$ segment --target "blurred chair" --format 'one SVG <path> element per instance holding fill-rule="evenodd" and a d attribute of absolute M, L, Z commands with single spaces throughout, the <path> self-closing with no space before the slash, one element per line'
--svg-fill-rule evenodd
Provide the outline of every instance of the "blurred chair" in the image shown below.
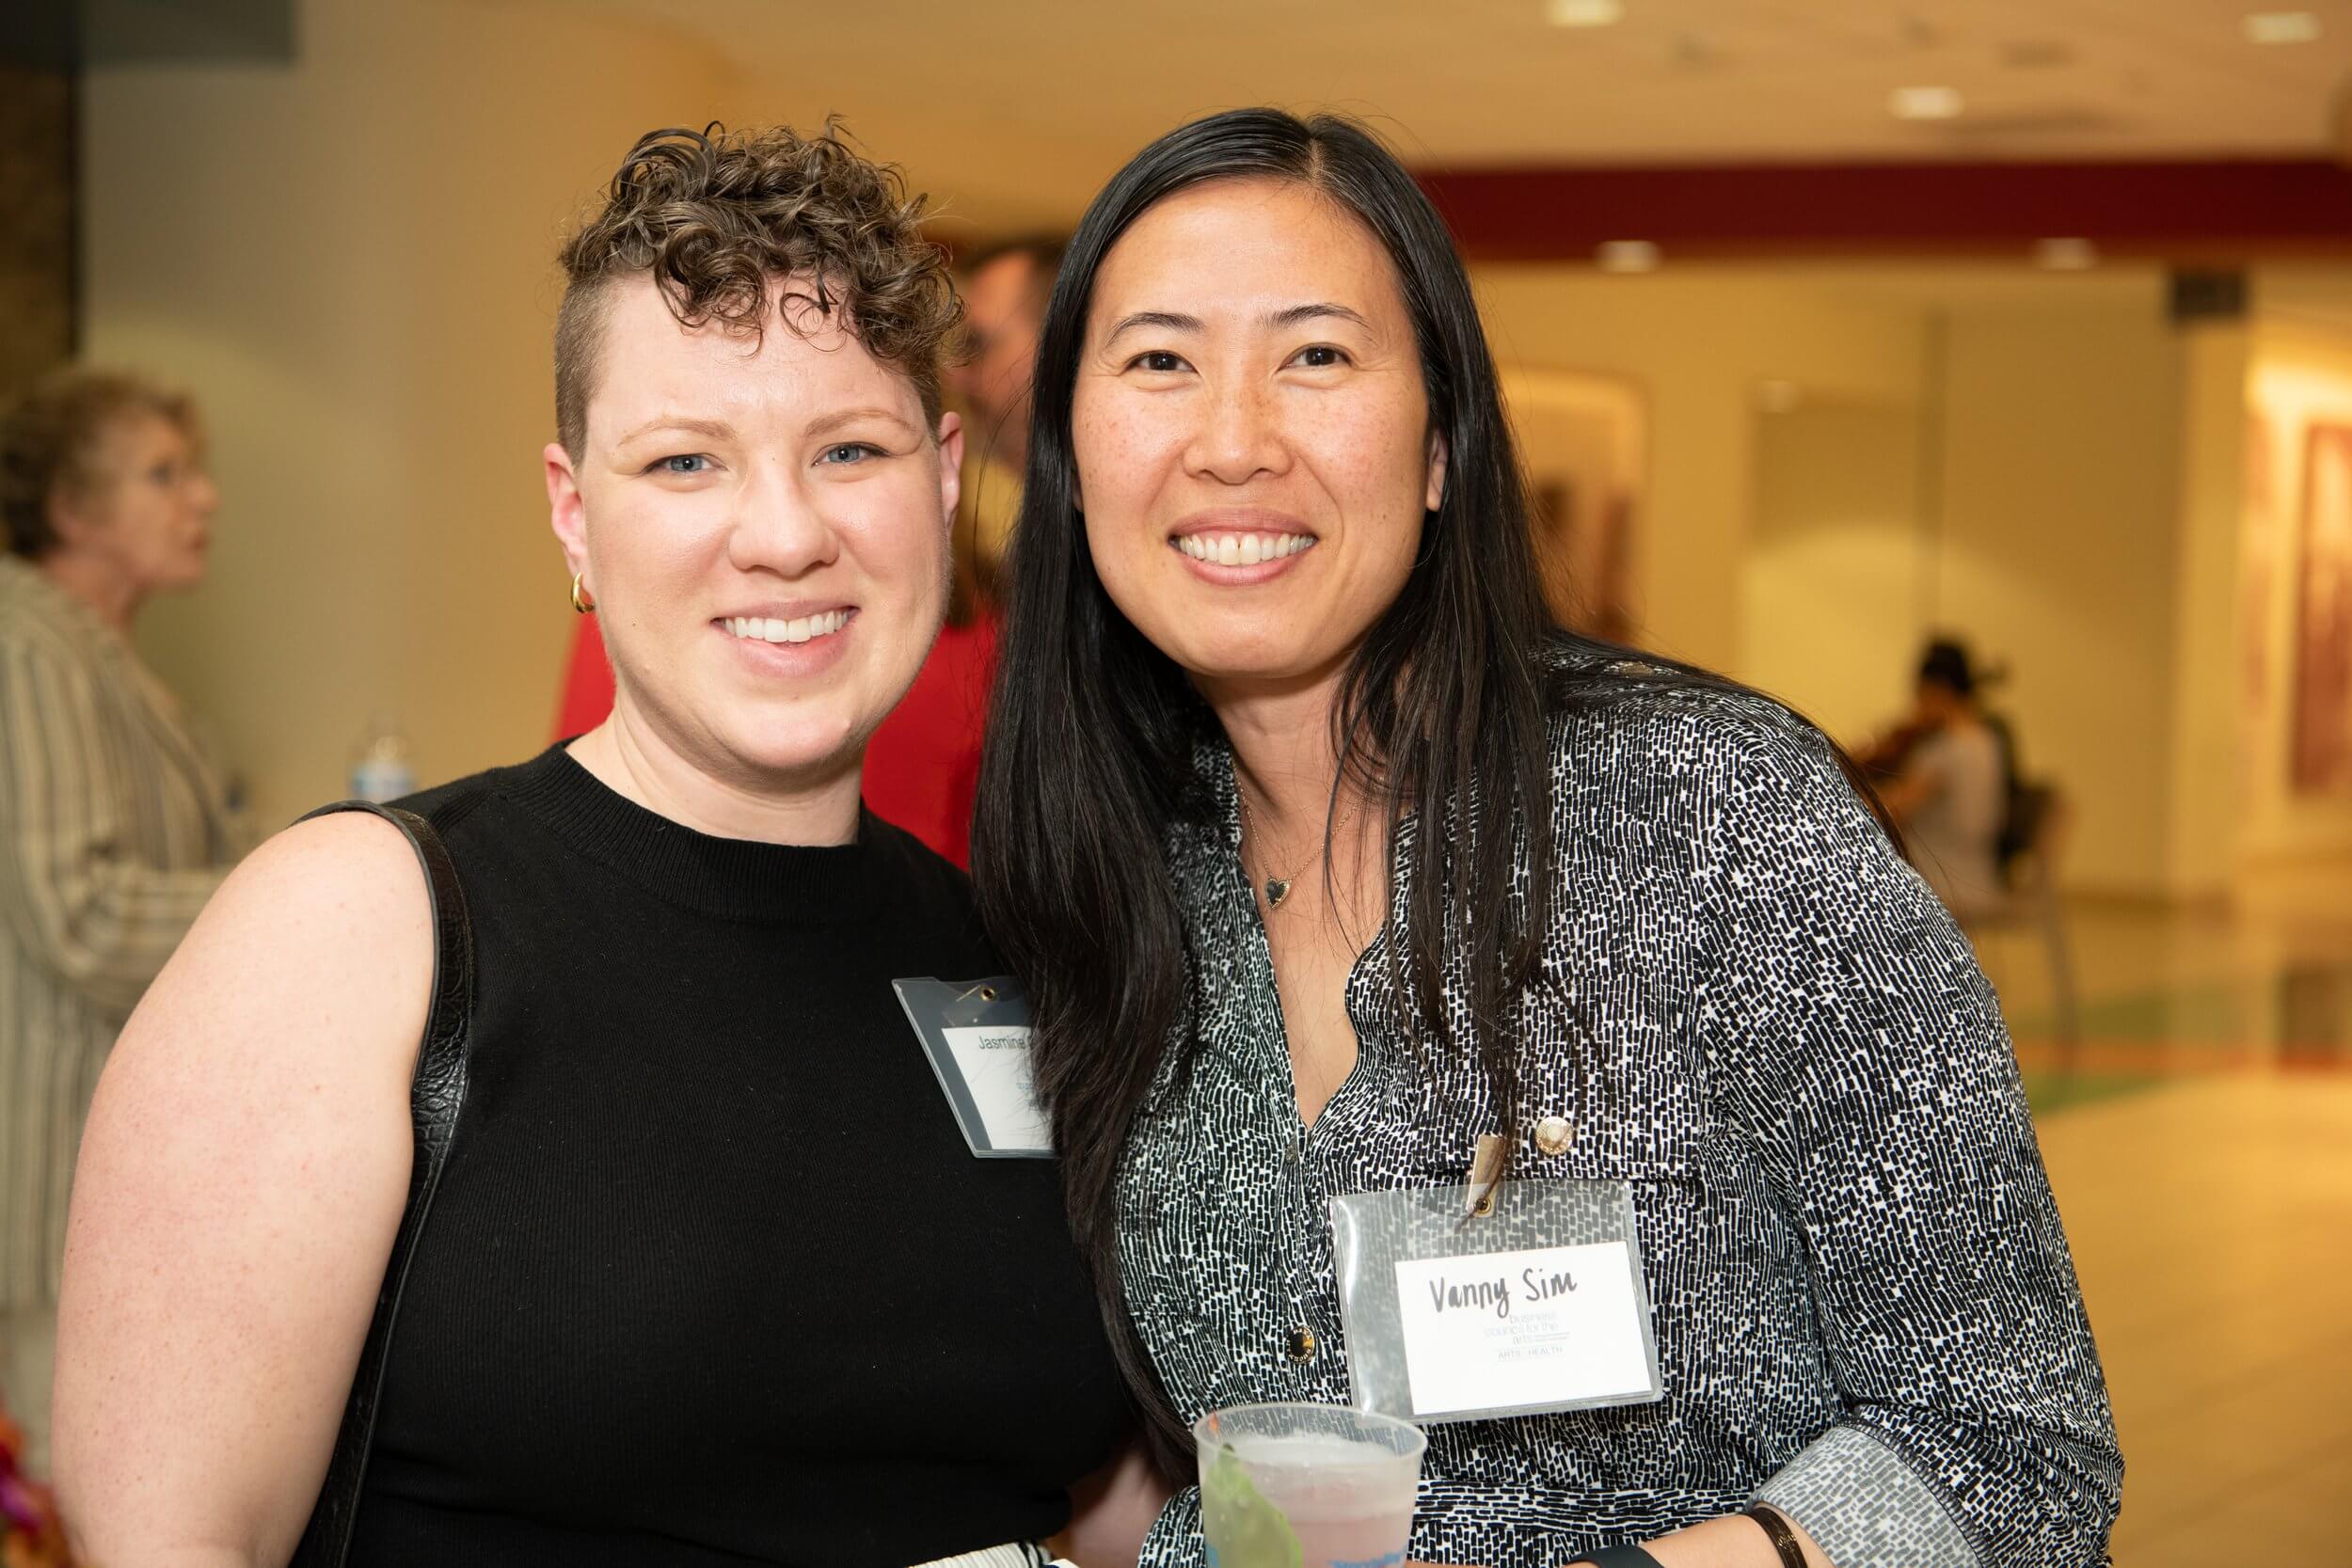
<path fill-rule="evenodd" d="M 2080 1019 L 2075 975 L 2058 881 L 2058 866 L 2071 823 L 2069 804 L 2057 785 L 2046 783 L 2020 784 L 2012 798 L 2011 810 L 2019 849 L 2007 865 L 2008 893 L 2001 904 L 1973 913 L 1964 925 L 1971 938 L 2000 931 L 2037 932 L 2046 951 L 2058 1044 L 2071 1050 L 2080 1043 Z"/>

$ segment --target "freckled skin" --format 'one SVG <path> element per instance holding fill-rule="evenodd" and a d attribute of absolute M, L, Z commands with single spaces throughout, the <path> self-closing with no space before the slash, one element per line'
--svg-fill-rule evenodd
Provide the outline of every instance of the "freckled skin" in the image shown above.
<path fill-rule="evenodd" d="M 961 445 L 955 415 L 930 429 L 913 383 L 805 305 L 802 289 L 775 280 L 766 332 L 757 342 L 712 324 L 682 327 L 646 277 L 612 285 L 580 462 L 553 445 L 545 451 L 556 531 L 595 600 L 625 704 L 666 750 L 707 777 L 760 790 L 854 773 L 866 739 L 907 689 L 934 639 L 946 604 L 948 539 Z M 749 662 L 713 621 L 788 600 L 855 606 L 842 659 L 818 674 L 782 677 Z M 718 431 L 664 428 L 674 415 L 721 427 Z"/>
<path fill-rule="evenodd" d="M 1393 267 L 1375 237 L 1351 214 L 1305 186 L 1279 180 L 1229 180 L 1190 187 L 1144 213 L 1110 250 L 1096 277 L 1073 404 L 1073 439 L 1089 554 L 1111 599 L 1137 628 L 1208 689 L 1289 689 L 1329 679 L 1403 588 L 1417 554 L 1425 515 L 1442 496 L 1444 451 L 1431 431 L 1415 338 Z M 1319 541 L 1271 581 L 1240 586 L 1205 582 L 1168 542 L 1173 528 L 1200 510 L 1260 507 L 1288 515 Z M 1272 313 L 1317 302 L 1343 306 L 1361 322 L 1324 315 L 1276 325 Z M 1192 317 L 1200 328 L 1120 325 L 1139 311 Z"/>

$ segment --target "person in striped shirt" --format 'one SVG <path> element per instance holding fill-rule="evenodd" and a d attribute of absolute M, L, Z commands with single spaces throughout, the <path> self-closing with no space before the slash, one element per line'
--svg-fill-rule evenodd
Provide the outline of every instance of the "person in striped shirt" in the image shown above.
<path fill-rule="evenodd" d="M 38 1465 L 44 1444 L 55 1307 L 72 1164 L 94 1085 L 119 1029 L 248 839 L 219 762 L 131 643 L 132 623 L 151 596 L 199 584 L 217 492 L 205 466 L 193 403 L 125 373 L 69 368 L 40 382 L 0 419 L 0 505 L 8 549 L 0 558 L 0 1397 L 28 1432 L 28 1458 Z"/>

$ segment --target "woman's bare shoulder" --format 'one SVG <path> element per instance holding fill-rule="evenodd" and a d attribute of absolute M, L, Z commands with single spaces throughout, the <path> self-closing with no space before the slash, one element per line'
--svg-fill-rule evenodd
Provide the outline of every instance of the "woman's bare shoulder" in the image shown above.
<path fill-rule="evenodd" d="M 412 1151 L 408 1089 L 434 979 L 432 909 L 417 856 L 391 823 L 358 813 L 306 821 L 274 837 L 230 876 L 127 1022 L 101 1080 L 80 1156 L 69 1230 L 57 1363 L 56 1449 L 58 1482 L 92 1560 L 163 1560 L 169 1545 L 211 1543 L 281 1562 L 291 1554 L 320 1481 L 406 1197 Z"/>
<path fill-rule="evenodd" d="M 346 813 L 303 820 L 267 840 L 225 879 L 127 1024 L 117 1053 L 135 1056 L 159 1037 L 175 1054 L 203 1057 L 264 1050 L 315 1059 L 319 1066 L 405 1074 L 411 1069 L 430 994 L 434 964 L 432 906 L 417 854 L 396 826 L 370 813 Z"/>

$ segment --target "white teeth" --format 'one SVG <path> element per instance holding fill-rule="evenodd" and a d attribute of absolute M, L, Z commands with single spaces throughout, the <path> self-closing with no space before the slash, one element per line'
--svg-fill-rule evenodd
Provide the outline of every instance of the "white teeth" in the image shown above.
<path fill-rule="evenodd" d="M 1180 551 L 1193 559 L 1224 565 L 1251 565 L 1286 558 L 1311 547 L 1316 540 L 1310 534 L 1252 534 L 1233 535 L 1186 534 L 1173 541 Z"/>
<path fill-rule="evenodd" d="M 723 623 L 731 634 L 738 637 L 775 643 L 780 642 L 802 643 L 837 631 L 847 625 L 850 615 L 848 610 L 835 610 L 818 615 L 790 619 L 754 617 L 728 617 Z"/>

